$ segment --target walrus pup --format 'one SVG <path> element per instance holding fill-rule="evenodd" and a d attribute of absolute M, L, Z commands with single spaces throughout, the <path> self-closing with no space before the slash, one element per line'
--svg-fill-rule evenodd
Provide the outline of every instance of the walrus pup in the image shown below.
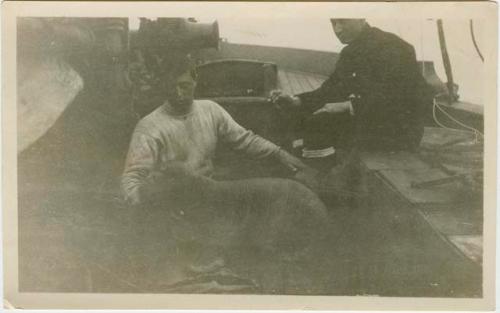
<path fill-rule="evenodd" d="M 260 178 L 226 181 L 218 181 L 194 173 L 185 166 L 175 163 L 160 171 L 150 175 L 147 187 L 151 205 L 160 210 L 170 213 L 172 235 L 178 240 L 195 240 L 205 244 L 228 245 L 249 245 L 274 252 L 296 255 L 322 237 L 326 233 L 327 213 L 325 206 L 315 193 L 303 185 L 290 179 L 272 178 Z"/>

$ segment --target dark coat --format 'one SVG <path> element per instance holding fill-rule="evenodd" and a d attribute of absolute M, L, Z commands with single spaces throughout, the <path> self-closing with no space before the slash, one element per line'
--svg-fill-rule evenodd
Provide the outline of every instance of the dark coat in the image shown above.
<path fill-rule="evenodd" d="M 320 108 L 326 103 L 345 101 L 351 99 L 353 105 L 354 115 L 353 135 L 355 144 L 359 147 L 368 147 L 388 149 L 393 148 L 413 149 L 418 146 L 423 133 L 422 112 L 425 101 L 426 85 L 420 72 L 413 46 L 393 34 L 368 26 L 356 40 L 344 48 L 341 52 L 333 74 L 316 90 L 298 95 L 301 100 L 306 111 L 311 112 Z"/>

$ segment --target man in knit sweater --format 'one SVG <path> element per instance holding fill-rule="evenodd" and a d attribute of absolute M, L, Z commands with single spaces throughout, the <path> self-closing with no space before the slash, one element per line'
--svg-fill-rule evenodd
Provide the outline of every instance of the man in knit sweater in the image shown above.
<path fill-rule="evenodd" d="M 234 121 L 230 115 L 218 104 L 209 100 L 193 100 L 196 76 L 188 58 L 184 59 L 173 66 L 165 77 L 166 102 L 140 121 L 136 127 L 132 137 L 121 183 L 123 192 L 128 203 L 135 205 L 141 205 L 148 201 L 148 178 L 154 171 L 160 171 L 170 162 L 180 162 L 196 173 L 209 176 L 213 173 L 213 160 L 217 143 L 221 142 L 229 145 L 236 150 L 242 151 L 249 156 L 259 158 L 274 158 L 289 168 L 299 170 L 307 168 L 301 161 L 272 143 L 244 128 Z"/>

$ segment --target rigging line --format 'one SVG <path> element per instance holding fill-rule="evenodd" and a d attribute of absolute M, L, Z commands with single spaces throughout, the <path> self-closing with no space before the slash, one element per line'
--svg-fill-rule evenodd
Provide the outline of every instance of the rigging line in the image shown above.
<path fill-rule="evenodd" d="M 475 137 L 475 141 L 477 144 L 478 140 L 478 137 L 476 132 L 472 132 L 468 130 L 461 130 L 445 126 L 439 121 L 436 114 L 436 110 L 437 104 L 434 99 L 434 103 L 432 107 L 432 111 L 434 122 L 441 128 L 453 131 L 469 133 L 474 133 Z"/>
<path fill-rule="evenodd" d="M 479 134 L 484 137 L 483 133 L 471 126 L 467 125 L 462 122 L 461 122 L 455 118 L 450 114 L 443 109 L 439 104 L 437 104 L 437 108 L 451 120 L 459 125 L 476 133 Z"/>
<path fill-rule="evenodd" d="M 465 124 L 459 121 L 443 109 L 437 102 L 435 98 L 433 100 L 433 109 L 432 107 L 433 118 L 436 124 L 441 127 L 446 129 L 455 131 L 462 132 L 474 133 L 475 137 L 475 142 L 479 142 L 478 135 L 479 135 L 484 138 L 484 134 L 478 130 L 471 126 Z M 442 124 L 438 119 L 436 113 L 436 108 L 438 109 L 446 116 L 452 121 L 465 128 L 467 129 L 465 130 L 461 130 L 448 127 Z"/>
<path fill-rule="evenodd" d="M 475 49 L 479 56 L 482 61 L 483 62 L 484 62 L 484 58 L 478 46 L 475 36 L 474 29 L 473 21 L 472 18 L 469 22 L 470 30 L 470 32 Z"/>

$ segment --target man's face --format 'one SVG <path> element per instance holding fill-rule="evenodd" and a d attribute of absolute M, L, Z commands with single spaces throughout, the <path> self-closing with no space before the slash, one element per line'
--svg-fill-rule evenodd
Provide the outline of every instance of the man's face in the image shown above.
<path fill-rule="evenodd" d="M 362 31 L 366 24 L 364 19 L 330 19 L 335 33 L 340 42 L 344 44 L 348 44 L 355 40 L 359 35 Z"/>
<path fill-rule="evenodd" d="M 172 78 L 166 83 L 167 94 L 167 98 L 169 102 L 173 107 L 182 108 L 186 108 L 190 106 L 193 102 L 194 96 L 194 92 L 196 85 L 196 83 L 189 71 L 187 71 L 176 78 Z"/>

